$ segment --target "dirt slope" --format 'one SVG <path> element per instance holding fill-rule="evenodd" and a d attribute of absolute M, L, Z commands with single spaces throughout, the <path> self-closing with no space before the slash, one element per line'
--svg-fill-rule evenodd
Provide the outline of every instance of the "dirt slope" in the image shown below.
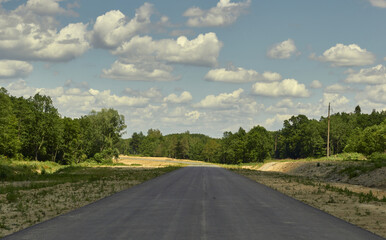
<path fill-rule="evenodd" d="M 376 188 L 383 190 L 386 190 L 386 167 L 379 168 L 362 174 L 358 172 L 358 176 L 350 176 L 342 171 L 348 167 L 357 165 L 362 163 L 355 162 L 341 161 L 332 161 L 316 162 L 272 162 L 265 164 L 257 170 L 264 171 L 268 171 L 285 173 L 291 175 L 314 177 L 327 181 L 339 183 L 343 183 L 356 185 L 360 185 L 365 187 Z"/>

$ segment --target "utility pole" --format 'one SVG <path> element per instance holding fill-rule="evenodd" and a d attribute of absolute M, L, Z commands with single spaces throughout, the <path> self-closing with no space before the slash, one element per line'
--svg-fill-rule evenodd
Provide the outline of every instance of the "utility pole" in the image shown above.
<path fill-rule="evenodd" d="M 327 141 L 327 157 L 329 157 L 330 153 L 330 148 L 329 144 L 330 140 L 329 141 L 330 137 L 330 104 L 329 102 L 328 111 L 328 126 Z"/>

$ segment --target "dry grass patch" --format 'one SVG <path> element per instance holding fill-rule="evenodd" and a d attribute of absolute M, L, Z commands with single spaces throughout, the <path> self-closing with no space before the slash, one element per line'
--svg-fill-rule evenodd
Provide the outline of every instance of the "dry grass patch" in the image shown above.
<path fill-rule="evenodd" d="M 185 166 L 190 165 L 205 164 L 209 164 L 199 161 L 190 160 L 182 159 L 178 159 L 163 157 L 144 157 L 130 156 L 120 155 L 118 159 L 117 158 L 117 163 L 123 164 L 127 166 L 139 168 L 156 168 L 168 166 Z"/>

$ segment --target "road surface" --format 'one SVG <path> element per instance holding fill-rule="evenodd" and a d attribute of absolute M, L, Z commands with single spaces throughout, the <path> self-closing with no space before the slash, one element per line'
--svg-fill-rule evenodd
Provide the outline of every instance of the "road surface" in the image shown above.
<path fill-rule="evenodd" d="M 21 231 L 7 237 L 4 239 L 37 239 L 41 240 L 82 239 L 133 239 L 137 240 L 148 239 L 209 239 L 233 240 L 238 239 L 261 239 L 265 240 L 276 239 L 325 239 L 353 239 L 384 239 L 373 234 L 311 207 L 271 189 L 246 178 L 224 169 L 216 167 L 185 167 L 111 196 L 84 207 Z"/>

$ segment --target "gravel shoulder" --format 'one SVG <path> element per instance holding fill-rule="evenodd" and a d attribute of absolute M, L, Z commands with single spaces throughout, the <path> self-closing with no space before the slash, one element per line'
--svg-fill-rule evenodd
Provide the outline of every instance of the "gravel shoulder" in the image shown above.
<path fill-rule="evenodd" d="M 344 170 L 353 165 L 362 163 L 354 162 L 331 161 L 327 162 L 273 162 L 267 163 L 257 169 L 252 167 L 236 168 L 232 170 L 255 181 L 270 187 L 285 194 L 351 223 L 375 233 L 386 238 L 386 192 L 384 187 L 386 178 L 385 167 L 376 169 L 353 177 L 347 176 Z"/>

